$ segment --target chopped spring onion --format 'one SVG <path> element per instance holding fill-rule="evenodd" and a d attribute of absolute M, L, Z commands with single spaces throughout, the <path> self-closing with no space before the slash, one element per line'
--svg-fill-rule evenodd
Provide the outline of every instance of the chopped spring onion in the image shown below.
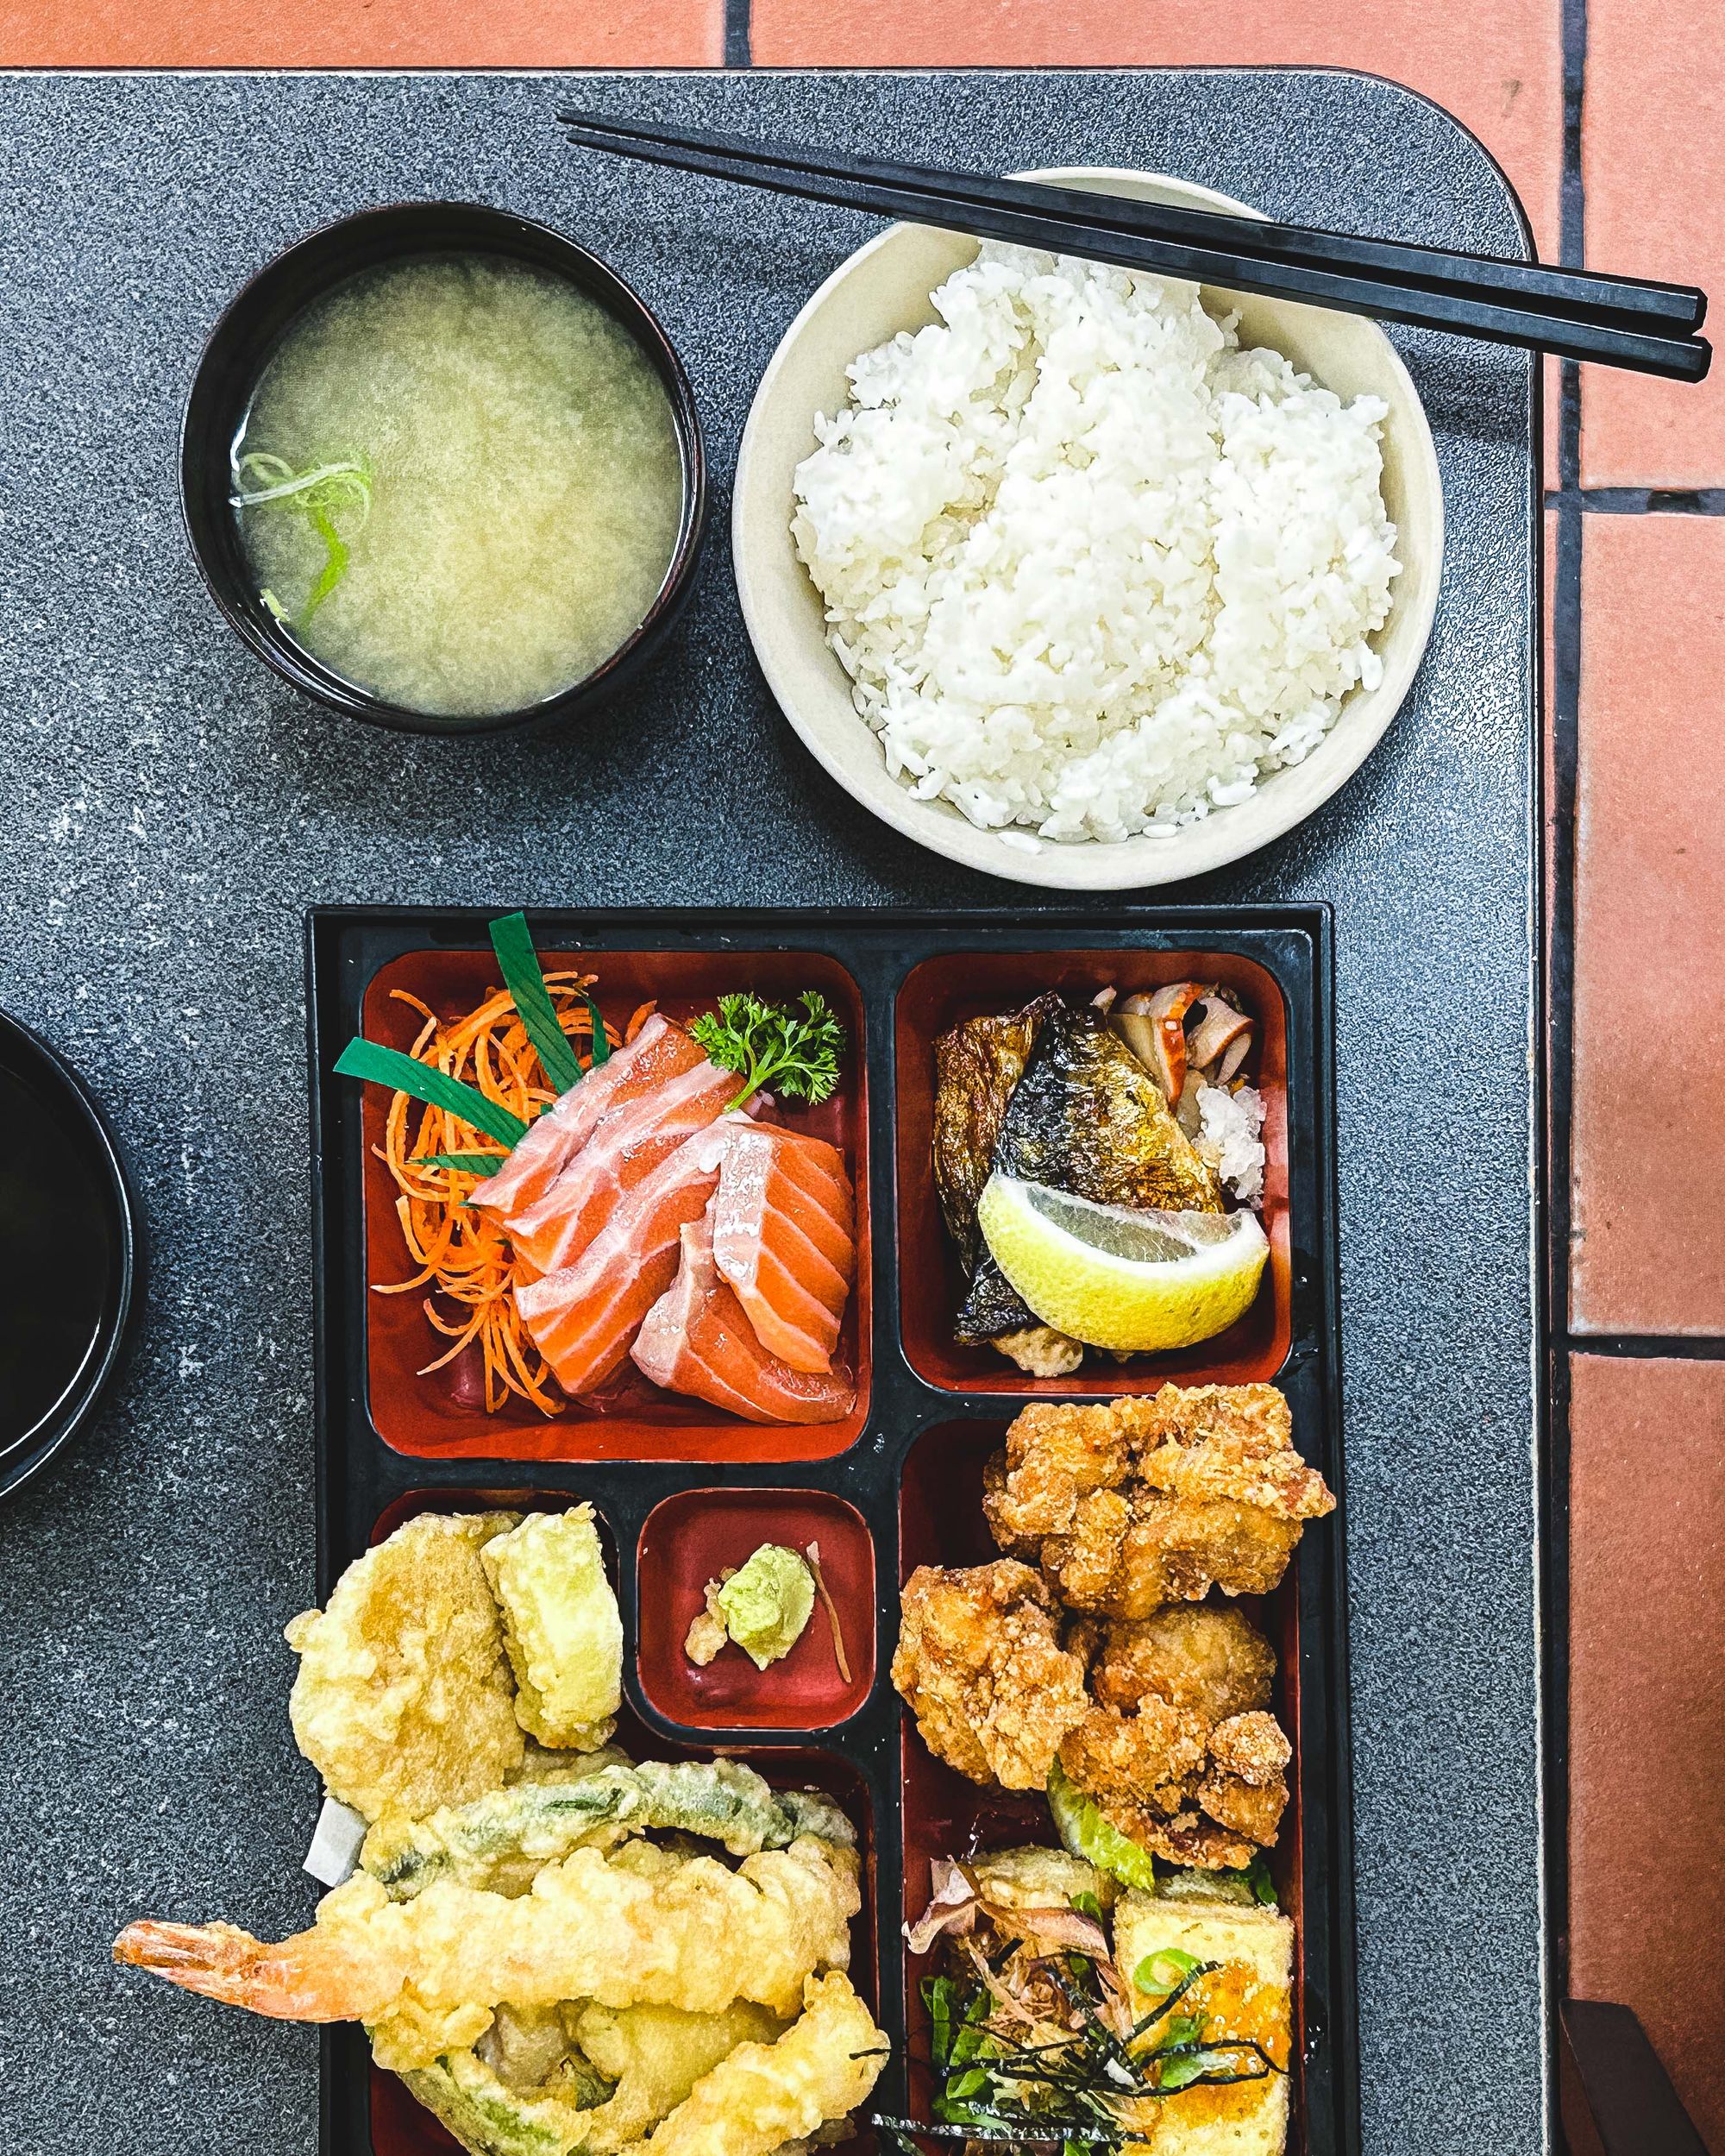
<path fill-rule="evenodd" d="M 352 461 L 328 462 L 296 473 L 285 459 L 265 452 L 253 450 L 234 458 L 231 506 L 243 511 L 281 503 L 304 515 L 324 545 L 325 562 L 297 619 L 304 625 L 345 576 L 352 555 L 349 543 L 338 530 L 335 520 L 337 512 L 358 511 L 355 535 L 369 519 L 372 495 L 372 477 L 364 464 Z M 286 624 L 292 619 L 273 593 L 260 594 L 273 616 Z"/>
<path fill-rule="evenodd" d="M 1180 1949 L 1165 1948 L 1142 1958 L 1133 1973 L 1132 1982 L 1138 1989 L 1151 1993 L 1172 1991 L 1199 1970 L 1201 1964 L 1195 1957 Z"/>

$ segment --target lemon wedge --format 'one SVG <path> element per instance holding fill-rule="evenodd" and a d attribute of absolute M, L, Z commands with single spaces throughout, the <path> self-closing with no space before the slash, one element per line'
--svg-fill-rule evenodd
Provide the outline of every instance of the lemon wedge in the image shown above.
<path fill-rule="evenodd" d="M 1042 1323 L 1089 1345 L 1125 1353 L 1184 1348 L 1220 1334 L 1247 1310 L 1256 1295 L 1268 1254 L 1268 1242 L 1255 1215 L 1143 1210 L 1096 1204 L 1038 1183 L 995 1172 L 991 1176 L 978 1206 L 978 1220 L 988 1247 L 1007 1279 Z"/>

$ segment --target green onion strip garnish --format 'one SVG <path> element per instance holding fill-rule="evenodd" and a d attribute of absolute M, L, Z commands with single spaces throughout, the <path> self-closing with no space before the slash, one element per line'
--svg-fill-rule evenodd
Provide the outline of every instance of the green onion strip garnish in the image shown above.
<path fill-rule="evenodd" d="M 478 1089 L 401 1052 L 356 1037 L 343 1049 L 334 1067 L 337 1073 L 388 1086 L 430 1105 L 437 1106 L 512 1150 L 529 1127 L 508 1109 L 486 1097 Z"/>
<path fill-rule="evenodd" d="M 490 923 L 490 938 L 508 990 L 530 1042 L 556 1094 L 563 1095 L 579 1082 L 584 1072 L 574 1046 L 564 1031 L 548 990 L 524 913 L 519 911 Z M 590 996 L 586 999 L 593 1018 L 595 1064 L 603 1060 L 604 1028 Z"/>

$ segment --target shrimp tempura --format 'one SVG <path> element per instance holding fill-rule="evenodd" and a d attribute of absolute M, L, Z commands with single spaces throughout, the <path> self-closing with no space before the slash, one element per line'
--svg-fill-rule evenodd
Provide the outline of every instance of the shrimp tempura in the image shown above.
<path fill-rule="evenodd" d="M 747 1857 L 736 1870 L 706 1855 L 682 1859 L 637 1845 L 612 1855 L 585 1848 L 541 1871 L 529 1893 L 512 1898 L 441 1879 L 411 1901 L 394 1901 L 379 1881 L 360 1873 L 323 1899 L 313 1928 L 274 1945 L 227 1926 L 135 1922 L 116 1941 L 115 1959 L 152 1971 L 184 1987 L 279 2019 L 380 2022 L 405 2001 L 434 2016 L 466 2007 L 532 2006 L 583 1997 L 614 2008 L 647 2002 L 713 2014 L 743 1998 L 788 2016 L 800 2006 L 804 1980 L 817 1971 L 849 1966 L 849 1921 L 861 1906 L 855 1851 L 808 1838 Z"/>

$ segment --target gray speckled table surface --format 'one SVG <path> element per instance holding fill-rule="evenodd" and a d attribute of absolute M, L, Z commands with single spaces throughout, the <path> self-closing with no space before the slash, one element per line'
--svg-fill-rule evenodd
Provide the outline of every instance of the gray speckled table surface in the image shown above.
<path fill-rule="evenodd" d="M 723 543 L 727 483 L 753 380 L 800 301 L 866 230 L 863 221 L 566 154 L 549 123 L 562 78 L 243 75 L 0 78 L 0 759 L 4 761 L 0 1002 L 66 1051 L 93 1081 L 134 1160 L 152 1256 L 147 1308 L 131 1366 L 93 1427 L 0 1514 L 0 2129 L 13 2156 L 99 2147 L 162 2156 L 305 2156 L 317 2141 L 316 2040 L 227 2013 L 109 1965 L 111 1935 L 144 1911 L 296 1929 L 316 1893 L 299 1870 L 316 1795 L 288 1737 L 282 1625 L 312 1593 L 311 1357 L 302 978 L 303 910 L 315 901 L 486 903 L 1010 902 L 1013 890 L 945 868 L 849 808 L 794 743 L 749 662 Z M 1423 676 L 1384 745 L 1327 810 L 1276 848 L 1173 899 L 1327 897 L 1337 906 L 1346 1436 L 1364 2142 L 1369 2151 L 1533 2150 L 1544 2128 L 1531 1158 L 1534 652 L 1537 613 L 1531 367 L 1521 355 L 1397 332 L 1435 423 L 1450 520 L 1445 592 Z M 627 704 L 566 739 L 461 745 L 369 732 L 298 699 L 245 656 L 208 602 L 185 551 L 174 492 L 177 421 L 203 337 L 224 299 L 277 249 L 330 217 L 392 198 L 442 195 L 497 202 L 563 226 L 617 262 L 661 312 L 694 376 L 718 479 L 714 540 L 676 649 Z M 1285 216 L 1513 254 L 1523 246 L 1514 198 L 1479 146 L 1432 105 L 1365 77 L 1274 72 L 605 78 L 588 100 L 1005 169 L 1049 161 L 1134 163 L 1198 178 Z"/>

